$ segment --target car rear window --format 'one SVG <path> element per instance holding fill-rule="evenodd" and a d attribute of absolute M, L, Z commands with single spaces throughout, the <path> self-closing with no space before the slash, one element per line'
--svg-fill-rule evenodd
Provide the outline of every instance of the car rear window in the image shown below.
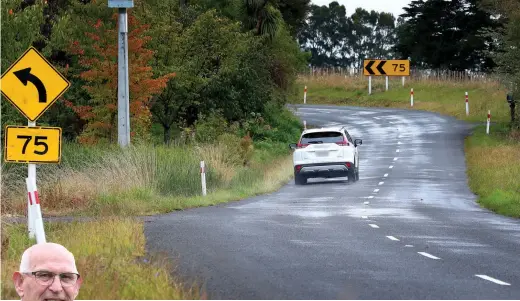
<path fill-rule="evenodd" d="M 303 144 L 324 143 L 339 143 L 343 141 L 343 137 L 341 132 L 332 131 L 328 131 L 326 132 L 322 132 L 308 133 L 303 135 L 301 143 Z"/>

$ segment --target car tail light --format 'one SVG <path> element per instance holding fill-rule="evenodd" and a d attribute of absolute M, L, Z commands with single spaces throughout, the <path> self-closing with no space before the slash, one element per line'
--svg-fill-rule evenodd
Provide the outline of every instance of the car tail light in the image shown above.
<path fill-rule="evenodd" d="M 348 146 L 350 145 L 348 141 L 347 142 L 346 137 L 345 139 L 344 137 L 342 142 L 337 142 L 335 143 L 341 146 Z"/>
<path fill-rule="evenodd" d="M 298 141 L 297 148 L 304 148 L 310 145 L 308 144 L 301 144 L 301 140 L 299 143 Z"/>
<path fill-rule="evenodd" d="M 346 168 L 351 168 L 351 164 L 352 163 L 348 162 L 344 164 L 348 167 Z"/>
<path fill-rule="evenodd" d="M 299 172 L 301 170 L 302 166 L 303 165 L 296 165 L 295 167 L 297 172 Z"/>

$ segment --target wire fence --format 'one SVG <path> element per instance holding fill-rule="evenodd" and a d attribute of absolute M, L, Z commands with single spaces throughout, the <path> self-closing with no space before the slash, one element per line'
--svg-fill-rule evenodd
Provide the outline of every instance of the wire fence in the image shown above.
<path fill-rule="evenodd" d="M 406 76 L 410 80 L 431 80 L 440 81 L 463 82 L 495 82 L 499 81 L 499 77 L 493 74 L 481 72 L 467 71 L 457 71 L 438 69 L 432 69 L 410 68 L 410 76 Z M 303 72 L 299 75 L 305 76 L 318 77 L 336 76 L 353 77 L 366 77 L 363 73 L 363 68 L 335 67 L 312 67 L 307 72 Z M 372 76 L 375 77 L 385 77 L 383 76 Z"/>

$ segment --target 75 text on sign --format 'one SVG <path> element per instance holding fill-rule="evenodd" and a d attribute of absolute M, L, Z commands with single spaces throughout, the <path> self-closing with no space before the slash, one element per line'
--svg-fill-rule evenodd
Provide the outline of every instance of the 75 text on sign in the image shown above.
<path fill-rule="evenodd" d="M 59 163 L 61 159 L 61 128 L 53 127 L 38 127 L 16 126 L 7 126 L 6 128 L 4 153 L 6 162 L 21 163 Z"/>

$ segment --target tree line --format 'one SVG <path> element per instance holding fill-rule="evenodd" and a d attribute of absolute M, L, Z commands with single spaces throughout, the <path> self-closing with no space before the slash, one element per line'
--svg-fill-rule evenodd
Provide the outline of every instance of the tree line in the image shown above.
<path fill-rule="evenodd" d="M 255 138 L 268 137 L 290 95 L 298 73 L 307 71 L 308 65 L 320 67 L 346 67 L 361 68 L 364 58 L 409 59 L 414 67 L 461 71 L 468 70 L 501 73 L 513 91 L 519 96 L 520 39 L 519 35 L 520 5 L 518 0 L 416 0 L 411 2 L 400 16 L 357 8 L 351 16 L 347 16 L 345 7 L 335 1 L 323 6 L 314 5 L 308 0 L 134 0 L 135 7 L 129 10 L 130 109 L 132 141 L 151 141 L 154 135 L 161 135 L 161 141 L 168 143 L 183 129 L 196 127 L 206 120 L 232 125 Z M 64 139 L 88 144 L 117 142 L 117 11 L 107 7 L 107 0 L 5 0 L 2 4 L 2 70 L 6 70 L 31 44 L 41 51 L 73 84 L 66 94 L 39 119 L 37 123 L 63 127 Z M 28 122 L 2 97 L 2 130 L 9 124 L 24 124 Z M 258 126 L 258 117 L 271 125 Z"/>
<path fill-rule="evenodd" d="M 235 125 L 243 133 L 261 138 L 272 133 L 268 128 L 277 122 L 297 74 L 306 65 L 306 54 L 301 52 L 294 36 L 304 17 L 307 0 L 216 0 L 167 1 L 163 0 L 134 0 L 134 8 L 128 9 L 128 44 L 130 84 L 130 121 L 132 141 L 152 141 L 154 134 L 161 133 L 163 142 L 170 142 L 182 129 L 195 127 L 202 122 L 210 119 L 221 124 Z M 2 71 L 6 69 L 32 44 L 73 84 L 64 96 L 38 120 L 38 124 L 49 124 L 62 127 L 64 139 L 85 144 L 110 143 L 117 142 L 117 10 L 108 8 L 107 0 L 5 0 L 2 6 Z M 26 124 L 26 120 L 3 98 L 2 105 L 2 127 L 8 124 Z M 252 126 L 259 117 L 269 123 L 263 128 Z"/>

